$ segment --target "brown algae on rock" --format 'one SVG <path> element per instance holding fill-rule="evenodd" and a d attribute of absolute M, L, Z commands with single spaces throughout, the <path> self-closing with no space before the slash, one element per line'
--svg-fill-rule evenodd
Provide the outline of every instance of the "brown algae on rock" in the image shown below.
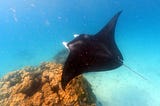
<path fill-rule="evenodd" d="M 62 90 L 61 85 L 62 66 L 63 65 L 49 62 L 48 63 L 44 63 L 42 64 L 38 67 L 27 67 L 23 69 L 13 72 L 10 73 L 3 77 L 0 81 L 0 106 L 96 106 L 96 98 L 92 91 L 91 86 L 87 80 L 81 75 L 72 80 L 68 86 L 67 87 L 65 91 Z"/>

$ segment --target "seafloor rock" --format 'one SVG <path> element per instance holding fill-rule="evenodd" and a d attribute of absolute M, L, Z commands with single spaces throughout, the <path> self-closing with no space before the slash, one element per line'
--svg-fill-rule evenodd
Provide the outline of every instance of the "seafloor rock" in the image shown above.
<path fill-rule="evenodd" d="M 42 65 L 36 68 L 34 67 L 27 67 L 21 70 L 14 72 L 10 73 L 2 78 L 0 81 L 0 106 L 95 106 L 96 104 L 96 98 L 91 89 L 91 87 L 87 80 L 82 76 L 79 76 L 70 82 L 65 91 L 62 90 L 61 85 L 62 66 L 61 64 L 49 63 L 43 63 Z"/>

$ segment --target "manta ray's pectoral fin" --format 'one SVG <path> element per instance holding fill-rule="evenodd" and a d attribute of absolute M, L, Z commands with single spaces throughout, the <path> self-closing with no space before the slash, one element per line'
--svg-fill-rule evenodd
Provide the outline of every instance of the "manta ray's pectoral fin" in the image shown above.
<path fill-rule="evenodd" d="M 81 74 L 83 72 L 81 71 L 80 71 L 79 67 L 80 61 L 77 59 L 79 59 L 77 54 L 72 54 L 71 52 L 68 56 L 68 57 L 63 68 L 62 77 L 61 81 L 62 89 L 64 90 L 68 83 L 75 77 Z"/>
<path fill-rule="evenodd" d="M 120 11 L 115 15 L 113 16 L 111 20 L 106 24 L 108 25 L 106 25 L 96 34 L 95 33 L 95 37 L 96 35 L 97 37 L 99 40 L 107 43 L 108 41 L 115 41 L 114 38 L 115 29 L 117 22 L 118 19 L 122 11 Z M 116 42 L 112 42 L 114 43 Z"/>
<path fill-rule="evenodd" d="M 119 11 L 118 13 L 113 16 L 106 26 L 103 27 L 102 30 L 101 30 L 96 34 L 95 35 L 99 42 L 103 42 L 114 56 L 117 57 L 119 57 L 122 61 L 123 59 L 123 57 L 120 52 L 119 48 L 118 48 L 116 43 L 115 40 L 115 30 L 117 22 L 117 21 L 119 17 L 122 12 L 123 11 Z"/>

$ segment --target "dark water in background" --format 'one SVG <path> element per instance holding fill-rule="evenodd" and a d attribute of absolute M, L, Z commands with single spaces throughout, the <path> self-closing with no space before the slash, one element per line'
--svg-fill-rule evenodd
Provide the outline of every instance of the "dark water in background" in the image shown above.
<path fill-rule="evenodd" d="M 78 33 L 88 33 L 93 34 L 100 30 L 115 13 L 121 10 L 124 10 L 119 19 L 116 30 L 116 41 L 124 57 L 125 64 L 126 64 L 144 76 L 150 81 L 145 81 L 124 67 L 123 66 L 113 71 L 87 74 L 86 76 L 93 86 L 94 91 L 102 105 L 115 106 L 160 106 L 160 92 L 158 91 L 160 88 L 160 63 L 159 65 L 160 57 L 160 0 L 136 0 L 132 1 L 120 0 L 72 0 L 68 1 L 64 0 L 13 0 L 11 1 L 7 0 L 4 1 L 0 0 L 0 5 L 0 77 L 8 72 L 22 67 L 27 65 L 37 65 L 44 61 L 52 60 L 52 57 L 59 51 L 64 48 L 61 41 L 69 41 L 73 39 L 73 34 Z"/>

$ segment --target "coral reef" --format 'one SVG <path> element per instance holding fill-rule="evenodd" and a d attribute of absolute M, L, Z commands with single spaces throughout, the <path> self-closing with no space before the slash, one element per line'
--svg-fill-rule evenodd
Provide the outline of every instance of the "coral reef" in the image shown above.
<path fill-rule="evenodd" d="M 38 67 L 27 67 L 17 71 L 9 73 L 0 80 L 0 106 L 95 106 L 96 104 L 96 98 L 91 89 L 91 86 L 86 79 L 82 76 L 81 75 L 72 80 L 68 85 L 65 91 L 62 90 L 61 85 L 62 66 L 63 65 L 49 62 L 48 63 L 44 63 L 42 64 Z"/>

